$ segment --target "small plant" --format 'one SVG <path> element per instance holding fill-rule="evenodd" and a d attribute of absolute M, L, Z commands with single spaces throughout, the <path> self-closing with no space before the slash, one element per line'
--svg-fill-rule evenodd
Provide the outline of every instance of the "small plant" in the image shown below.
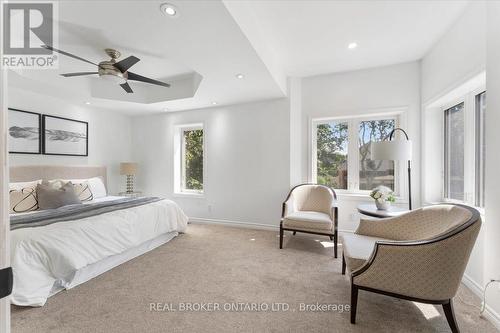
<path fill-rule="evenodd" d="M 371 191 L 370 196 L 371 197 L 378 202 L 383 203 L 384 203 L 388 202 L 393 203 L 396 201 L 396 197 L 391 189 L 385 186 L 379 186 L 377 187 Z"/>

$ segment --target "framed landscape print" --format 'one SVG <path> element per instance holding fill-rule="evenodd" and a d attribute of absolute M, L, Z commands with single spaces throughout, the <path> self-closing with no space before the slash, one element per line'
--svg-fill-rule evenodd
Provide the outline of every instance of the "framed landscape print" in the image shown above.
<path fill-rule="evenodd" d="M 24 154 L 41 154 L 41 114 L 9 108 L 8 111 L 8 133 L 9 153 Z"/>
<path fill-rule="evenodd" d="M 43 119 L 42 126 L 44 135 L 43 138 L 43 153 L 47 155 L 57 155 L 80 156 L 88 156 L 88 124 L 87 122 L 53 116 L 43 115 Z"/>

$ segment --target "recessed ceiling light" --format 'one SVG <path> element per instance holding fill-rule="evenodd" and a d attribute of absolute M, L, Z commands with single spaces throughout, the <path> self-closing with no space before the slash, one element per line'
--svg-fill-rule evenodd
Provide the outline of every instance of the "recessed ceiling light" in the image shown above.
<path fill-rule="evenodd" d="M 348 44 L 348 49 L 353 49 L 357 48 L 358 44 L 356 42 L 352 42 Z"/>
<path fill-rule="evenodd" d="M 238 73 L 237 75 L 236 73 L 236 78 L 241 79 L 245 78 L 244 77 L 244 75 L 240 73 Z"/>
<path fill-rule="evenodd" d="M 167 108 L 163 108 L 163 111 L 169 111 L 169 109 Z"/>
<path fill-rule="evenodd" d="M 170 17 L 177 17 L 180 15 L 178 9 L 174 5 L 167 3 L 165 3 L 160 6 L 160 8 L 161 12 Z"/>
<path fill-rule="evenodd" d="M 84 103 L 87 105 L 89 105 L 92 104 L 88 101 Z"/>
<path fill-rule="evenodd" d="M 212 105 L 217 105 L 218 104 L 215 100 L 214 102 L 213 100 Z"/>

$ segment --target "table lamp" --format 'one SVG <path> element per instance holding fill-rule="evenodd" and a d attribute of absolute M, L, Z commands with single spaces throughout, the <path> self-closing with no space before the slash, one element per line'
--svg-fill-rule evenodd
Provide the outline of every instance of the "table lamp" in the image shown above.
<path fill-rule="evenodd" d="M 134 191 L 134 176 L 137 172 L 138 163 L 126 162 L 122 162 L 124 163 L 120 163 L 120 174 L 122 175 L 126 175 L 126 193 L 133 193 Z"/>

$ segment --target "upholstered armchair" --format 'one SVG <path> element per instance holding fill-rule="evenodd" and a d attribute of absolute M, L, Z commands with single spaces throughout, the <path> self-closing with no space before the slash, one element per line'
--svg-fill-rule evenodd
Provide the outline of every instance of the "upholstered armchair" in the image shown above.
<path fill-rule="evenodd" d="M 345 233 L 341 235 L 343 254 L 342 271 L 344 275 L 347 267 L 350 274 L 351 284 L 351 323 L 355 323 L 357 306 L 358 290 L 363 290 L 423 303 L 441 304 L 452 332 L 459 332 L 453 309 L 452 300 L 458 289 L 470 255 L 481 226 L 480 213 L 476 210 L 465 205 L 441 204 L 418 209 L 398 217 L 379 220 L 362 220 L 356 232 L 352 234 Z"/>
<path fill-rule="evenodd" d="M 280 224 L 280 249 L 283 249 L 283 243 L 284 231 L 292 231 L 294 236 L 298 232 L 329 236 L 334 242 L 334 255 L 337 259 L 338 225 L 338 209 L 336 206 L 336 194 L 334 190 L 326 186 L 314 184 L 302 184 L 292 188 L 283 204 L 282 211 L 282 216 Z"/>

